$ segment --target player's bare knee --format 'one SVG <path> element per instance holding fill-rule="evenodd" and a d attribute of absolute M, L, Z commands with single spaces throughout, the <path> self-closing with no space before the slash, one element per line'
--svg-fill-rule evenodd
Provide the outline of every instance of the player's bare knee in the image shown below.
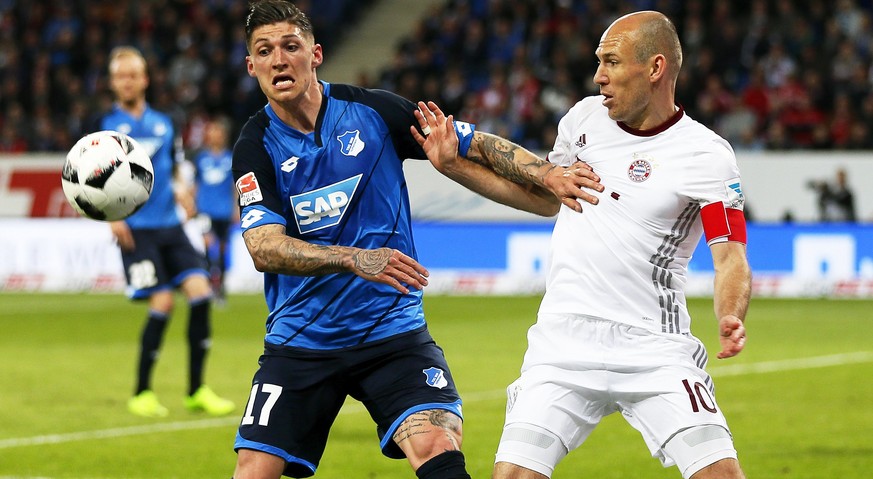
<path fill-rule="evenodd" d="M 282 474 L 285 466 L 285 462 L 282 458 L 258 451 L 243 449 L 239 449 L 238 454 L 237 465 L 232 479 L 252 479 L 279 478 Z"/>
<path fill-rule="evenodd" d="M 741 469 L 737 460 L 732 458 L 727 458 L 718 461 L 705 467 L 692 475 L 690 479 L 745 479 L 745 476 Z"/>
<path fill-rule="evenodd" d="M 677 433 L 663 446 L 663 450 L 666 455 L 673 459 L 685 479 L 707 479 L 711 478 L 730 479 L 743 479 L 737 460 L 737 454 L 729 431 L 720 425 L 703 425 L 686 429 Z"/>
<path fill-rule="evenodd" d="M 149 299 L 149 308 L 152 310 L 167 314 L 171 313 L 174 307 L 174 299 L 172 291 L 159 291 L 152 294 Z"/>
<path fill-rule="evenodd" d="M 207 276 L 196 274 L 190 276 L 183 281 L 181 285 L 181 288 L 186 297 L 190 299 L 208 297 L 212 295 L 212 289 Z"/>
<path fill-rule="evenodd" d="M 497 462 L 494 467 L 492 474 L 492 479 L 548 479 L 549 476 L 540 473 L 517 465 L 506 462 Z"/>

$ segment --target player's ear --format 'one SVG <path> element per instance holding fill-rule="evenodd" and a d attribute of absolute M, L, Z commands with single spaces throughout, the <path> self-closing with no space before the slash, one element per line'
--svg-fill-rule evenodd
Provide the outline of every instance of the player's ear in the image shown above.
<path fill-rule="evenodd" d="M 256 75 L 254 71 L 254 66 L 250 55 L 246 55 L 245 59 L 247 70 L 247 72 L 250 77 L 256 77 Z"/>
<path fill-rule="evenodd" d="M 666 71 L 667 63 L 665 56 L 662 54 L 657 54 L 651 59 L 650 68 L 650 82 L 654 83 L 666 75 Z"/>
<path fill-rule="evenodd" d="M 323 53 L 322 46 L 317 43 L 313 45 L 313 56 L 311 66 L 313 68 L 320 66 L 323 62 Z"/>

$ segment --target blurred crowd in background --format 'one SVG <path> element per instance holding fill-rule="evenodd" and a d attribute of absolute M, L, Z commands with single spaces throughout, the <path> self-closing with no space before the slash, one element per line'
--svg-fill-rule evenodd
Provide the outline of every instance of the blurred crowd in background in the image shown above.
<path fill-rule="evenodd" d="M 599 92 L 592 80 L 597 64 L 594 52 L 602 32 L 620 13 L 656 8 L 674 20 L 683 43 L 684 61 L 676 96 L 692 117 L 716 130 L 740 150 L 821 149 L 873 149 L 873 0 L 743 0 L 729 1 L 683 0 L 449 0 L 420 20 L 379 73 L 359 78 L 363 86 L 390 89 L 412 100 L 432 99 L 458 117 L 538 151 L 549 149 L 555 137 L 557 120 L 581 97 Z M 246 53 L 242 23 L 246 8 L 244 1 L 98 0 L 27 1 L 0 0 L 0 152 L 64 151 L 90 127 L 89 119 L 111 106 L 106 70 L 107 52 L 116 45 L 129 44 L 140 48 L 150 61 L 150 103 L 175 117 L 189 149 L 199 148 L 207 118 L 227 116 L 236 129 L 265 102 L 254 80 L 248 77 L 243 61 Z M 344 27 L 358 20 L 373 0 L 304 0 L 295 2 L 312 16 L 318 39 L 328 56 L 344 42 Z"/>
<path fill-rule="evenodd" d="M 676 96 L 692 117 L 716 130 L 739 150 L 790 149 L 865 149 L 873 147 L 873 105 L 871 60 L 873 56 L 872 2 L 861 0 L 776 0 L 724 1 L 685 0 L 571 1 L 514 0 L 510 1 L 450 1 L 437 13 L 422 20 L 414 33 L 399 48 L 393 63 L 374 84 L 413 98 L 438 98 L 457 116 L 535 149 L 548 149 L 554 138 L 556 120 L 581 97 L 599 92 L 592 80 L 597 65 L 594 53 L 602 32 L 621 13 L 643 9 L 655 9 L 664 12 L 675 22 L 683 44 L 684 60 Z"/>
<path fill-rule="evenodd" d="M 235 134 L 249 116 L 267 103 L 255 81 L 247 75 L 244 59 L 247 54 L 243 27 L 248 3 L 238 0 L 0 0 L 0 152 L 67 151 L 81 135 L 93 130 L 92 119 L 111 108 L 112 96 L 108 88 L 107 59 L 112 47 L 131 44 L 141 50 L 148 61 L 150 80 L 148 99 L 152 106 L 171 115 L 184 135 L 186 149 L 193 151 L 202 146 L 205 129 L 209 119 L 219 117 L 230 120 Z M 302 0 L 295 3 L 309 13 L 324 49 L 335 49 L 341 41 L 344 27 L 358 19 L 361 12 L 373 0 Z"/>

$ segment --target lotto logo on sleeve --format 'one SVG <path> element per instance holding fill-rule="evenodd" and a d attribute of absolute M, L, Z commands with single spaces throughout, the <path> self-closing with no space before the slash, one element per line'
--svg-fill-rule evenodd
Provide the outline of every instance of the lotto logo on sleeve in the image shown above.
<path fill-rule="evenodd" d="M 263 211 L 252 209 L 241 219 L 240 226 L 244 229 L 248 228 L 262 219 L 266 215 Z"/>
<path fill-rule="evenodd" d="M 263 196 L 256 178 L 253 172 L 248 172 L 236 181 L 236 185 L 239 195 L 240 206 L 245 206 L 263 200 Z"/>
<path fill-rule="evenodd" d="M 474 126 L 469 123 L 461 121 L 455 121 L 454 125 L 459 141 L 458 151 L 461 156 L 466 156 L 469 150 L 473 138 Z"/>
<path fill-rule="evenodd" d="M 356 176 L 322 188 L 290 197 L 296 220 L 300 233 L 306 233 L 336 225 L 340 222 L 347 208 L 353 197 L 362 175 Z"/>
<path fill-rule="evenodd" d="M 463 137 L 469 136 L 473 132 L 473 128 L 471 124 L 463 121 L 455 121 L 454 125 L 457 133 L 458 133 Z"/>

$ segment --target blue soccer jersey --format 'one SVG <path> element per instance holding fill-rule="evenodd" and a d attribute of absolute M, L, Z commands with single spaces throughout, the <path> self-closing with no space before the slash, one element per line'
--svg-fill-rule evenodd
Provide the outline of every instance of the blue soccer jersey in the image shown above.
<path fill-rule="evenodd" d="M 113 110 L 102 117 L 97 124 L 100 130 L 114 130 L 132 136 L 145 150 L 151 159 L 154 171 L 154 184 L 150 197 L 143 207 L 125 220 L 131 228 L 158 228 L 169 227 L 181 224 L 181 220 L 178 214 L 173 189 L 173 175 L 176 159 L 174 126 L 170 117 L 147 106 L 142 116 L 138 118 L 121 109 L 116 105 Z"/>
<path fill-rule="evenodd" d="M 321 82 L 324 88 L 324 98 L 313 133 L 305 134 L 289 127 L 278 118 L 269 105 L 253 116 L 244 127 L 233 152 L 233 171 L 240 198 L 242 230 L 269 224 L 283 224 L 288 235 L 316 245 L 340 245 L 371 249 L 388 246 L 417 259 L 411 226 L 409 199 L 402 167 L 403 158 L 427 158 L 408 130 L 411 125 L 417 125 L 413 103 L 389 92 Z M 268 309 L 266 342 L 277 345 L 311 349 L 339 349 L 385 338 L 425 327 L 421 290 L 402 294 L 390 286 L 365 280 L 352 273 L 329 274 L 322 276 L 295 276 L 266 273 L 264 286 Z M 466 124 L 462 147 L 472 138 L 472 126 Z"/>
<path fill-rule="evenodd" d="M 218 153 L 205 149 L 195 156 L 194 162 L 197 171 L 196 176 L 197 189 L 196 200 L 197 210 L 213 219 L 229 220 L 233 213 L 234 202 L 233 193 L 233 178 L 231 173 L 232 157 L 230 150 L 222 150 Z"/>

